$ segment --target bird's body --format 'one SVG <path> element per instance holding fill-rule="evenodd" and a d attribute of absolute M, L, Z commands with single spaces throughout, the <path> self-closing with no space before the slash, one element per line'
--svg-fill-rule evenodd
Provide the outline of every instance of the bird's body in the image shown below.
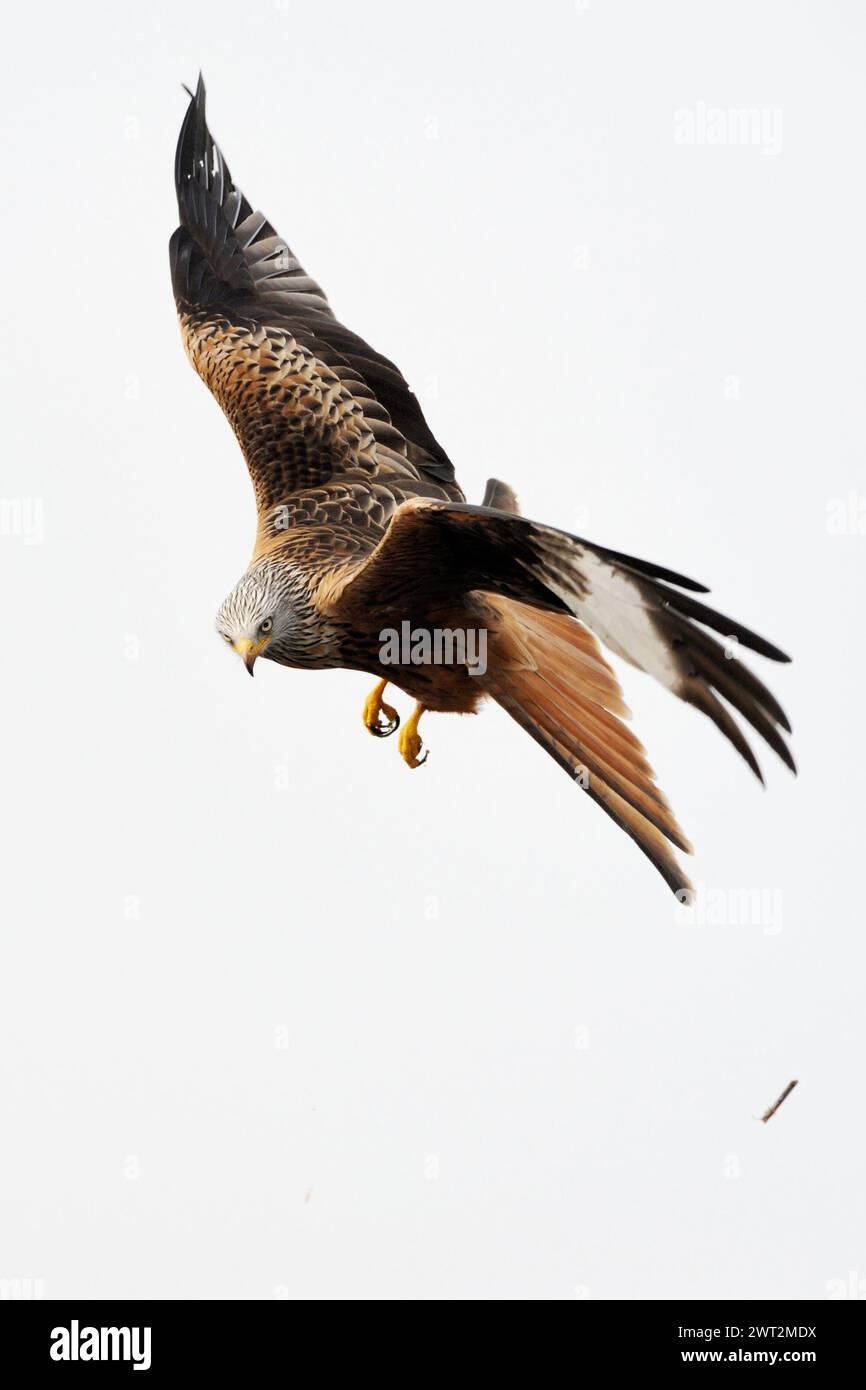
<path fill-rule="evenodd" d="M 397 368 L 337 321 L 322 292 L 262 215 L 253 211 L 235 185 L 206 125 L 204 88 L 201 80 L 182 127 L 175 165 L 181 225 L 171 240 L 172 278 L 186 353 L 231 422 L 253 478 L 259 524 L 250 566 L 218 611 L 217 629 L 251 668 L 259 656 L 292 667 L 357 669 L 378 681 L 363 716 L 371 733 L 393 732 L 398 716 L 382 699 L 386 683 L 398 685 L 419 703 L 400 735 L 400 749 L 410 766 L 419 765 L 418 719 L 423 710 L 472 713 L 485 697 L 494 698 L 635 839 L 677 893 L 689 886 L 670 847 L 690 848 L 657 785 L 640 744 L 623 721 L 629 716 L 615 676 L 595 638 L 711 717 L 759 776 L 757 763 L 727 704 L 739 711 L 792 768 L 794 764 L 780 731 L 788 722 L 770 692 L 705 629 L 709 629 L 775 660 L 788 660 L 777 648 L 691 597 L 704 588 L 683 576 L 520 517 L 510 487 L 491 479 L 482 506 L 467 505 L 450 460 L 430 432 L 416 399 Z M 383 633 L 484 634 L 485 661 L 415 659 L 414 650 L 385 651 Z"/>

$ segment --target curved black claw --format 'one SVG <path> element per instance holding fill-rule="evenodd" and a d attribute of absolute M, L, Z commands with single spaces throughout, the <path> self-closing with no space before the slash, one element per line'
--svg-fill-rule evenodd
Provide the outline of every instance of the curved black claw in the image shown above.
<path fill-rule="evenodd" d="M 377 722 L 375 726 L 370 726 L 370 731 L 376 738 L 386 738 L 392 735 L 400 726 L 400 718 L 399 713 L 395 711 L 394 719 L 384 724 Z"/>

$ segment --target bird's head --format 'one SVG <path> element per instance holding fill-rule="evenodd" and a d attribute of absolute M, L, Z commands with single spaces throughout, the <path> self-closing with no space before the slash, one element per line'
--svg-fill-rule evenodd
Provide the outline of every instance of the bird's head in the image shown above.
<path fill-rule="evenodd" d="M 259 656 L 275 657 L 288 636 L 293 620 L 293 608 L 291 597 L 269 572 L 250 571 L 243 576 L 223 602 L 217 615 L 216 626 L 219 635 L 243 660 L 247 670 L 252 675 L 255 662 Z"/>

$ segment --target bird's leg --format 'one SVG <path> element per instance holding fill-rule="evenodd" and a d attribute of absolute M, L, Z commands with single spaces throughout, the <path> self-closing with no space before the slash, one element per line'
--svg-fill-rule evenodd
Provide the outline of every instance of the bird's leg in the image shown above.
<path fill-rule="evenodd" d="M 388 737 L 398 728 L 400 721 L 398 712 L 391 706 L 384 702 L 382 697 L 388 683 L 384 678 L 372 690 L 365 701 L 362 714 L 363 722 L 371 734 L 380 738 Z M 386 717 L 386 722 L 381 722 L 379 716 L 383 713 Z"/>
<path fill-rule="evenodd" d="M 420 719 L 425 710 L 425 706 L 420 702 L 415 705 L 413 712 L 400 732 L 398 744 L 399 750 L 404 760 L 410 768 L 415 768 L 420 766 L 426 761 L 428 754 L 425 750 L 423 757 L 419 759 L 418 755 L 422 747 L 422 741 L 417 731 Z"/>

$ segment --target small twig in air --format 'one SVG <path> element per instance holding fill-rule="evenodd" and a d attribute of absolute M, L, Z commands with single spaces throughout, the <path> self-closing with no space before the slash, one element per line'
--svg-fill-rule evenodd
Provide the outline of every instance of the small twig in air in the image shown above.
<path fill-rule="evenodd" d="M 773 1116 L 797 1085 L 798 1081 L 795 1079 L 790 1082 L 783 1091 L 774 1104 L 770 1106 L 760 1118 L 763 1123 L 767 1123 Z"/>

